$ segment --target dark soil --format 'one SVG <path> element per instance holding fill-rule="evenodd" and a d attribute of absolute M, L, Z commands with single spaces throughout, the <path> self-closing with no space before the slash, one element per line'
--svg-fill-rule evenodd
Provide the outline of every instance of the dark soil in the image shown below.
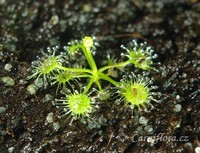
<path fill-rule="evenodd" d="M 200 7 L 200 2 L 196 0 L 160 0 L 156 2 L 153 0 L 114 0 L 106 1 L 98 0 L 94 1 L 66 0 L 60 1 L 50 0 L 46 2 L 42 0 L 35 1 L 27 0 L 20 1 L 0 0 L 0 78 L 8 76 L 14 80 L 16 84 L 8 86 L 1 81 L 0 86 L 0 153 L 14 153 L 18 152 L 29 153 L 35 152 L 44 153 L 55 152 L 70 153 L 84 152 L 137 153 L 170 153 L 174 152 L 185 153 L 185 152 L 192 153 L 200 149 L 200 80 Z M 52 87 L 47 89 L 39 89 L 35 95 L 30 95 L 27 91 L 27 86 L 35 81 L 26 79 L 30 74 L 31 62 L 36 59 L 36 56 L 50 46 L 64 46 L 69 41 L 73 39 L 80 39 L 87 35 L 95 36 L 100 45 L 97 49 L 96 58 L 101 61 L 106 55 L 107 50 L 112 54 L 120 55 L 121 52 L 120 45 L 125 44 L 133 39 L 141 41 L 145 41 L 154 48 L 158 56 L 155 67 L 160 72 L 149 72 L 160 94 L 154 98 L 160 101 L 157 103 L 152 102 L 154 107 L 147 112 L 127 109 L 122 109 L 121 106 L 111 99 L 106 102 L 99 102 L 99 108 L 90 118 L 83 121 L 77 120 L 70 125 L 70 120 L 66 118 L 59 118 L 60 114 L 60 109 L 56 108 L 53 104 L 55 98 L 60 98 L 61 95 L 55 95 L 56 87 Z M 156 144 L 152 139 L 162 134 L 166 138 L 173 136 L 177 137 L 177 141 L 159 140 Z M 148 140 L 140 141 L 140 136 L 155 136 Z M 53 115 L 53 122 L 47 122 L 47 116 Z M 145 118 L 148 122 L 144 124 L 140 120 Z M 7 67 L 11 64 L 12 68 Z"/>

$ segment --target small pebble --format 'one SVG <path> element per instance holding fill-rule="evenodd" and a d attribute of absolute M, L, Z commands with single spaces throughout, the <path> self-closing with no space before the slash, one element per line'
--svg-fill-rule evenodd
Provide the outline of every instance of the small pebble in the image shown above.
<path fill-rule="evenodd" d="M 0 0 L 0 4 L 4 4 L 6 1 L 7 0 Z"/>
<path fill-rule="evenodd" d="M 37 78 L 34 82 L 37 87 L 42 88 L 44 85 L 44 83 L 42 79 L 40 77 L 38 80 Z"/>
<path fill-rule="evenodd" d="M 192 143 L 190 142 L 188 142 L 184 144 L 184 149 L 188 150 L 186 151 L 189 152 L 193 152 L 194 149 Z"/>
<path fill-rule="evenodd" d="M 176 104 L 174 110 L 176 112 L 180 112 L 182 107 L 180 104 Z"/>
<path fill-rule="evenodd" d="M 143 129 L 149 134 L 153 134 L 153 129 L 152 125 L 148 125 Z"/>
<path fill-rule="evenodd" d="M 138 126 L 135 132 L 135 133 L 140 135 L 143 134 L 143 127 L 142 126 Z"/>
<path fill-rule="evenodd" d="M 0 107 L 0 114 L 4 113 L 6 110 L 6 108 L 4 107 Z"/>
<path fill-rule="evenodd" d="M 200 147 L 196 147 L 195 149 L 195 153 L 200 153 Z"/>
<path fill-rule="evenodd" d="M 52 123 L 53 121 L 53 113 L 49 113 L 46 118 L 46 120 L 48 123 Z"/>
<path fill-rule="evenodd" d="M 145 117 L 140 117 L 139 119 L 139 123 L 143 125 L 147 125 L 148 121 Z"/>
<path fill-rule="evenodd" d="M 4 69 L 8 71 L 11 71 L 12 65 L 8 63 L 6 64 L 5 65 Z"/>
<path fill-rule="evenodd" d="M 38 89 L 36 85 L 32 83 L 33 84 L 31 84 L 27 86 L 27 91 L 30 93 L 28 94 L 35 95 L 37 90 Z"/>
<path fill-rule="evenodd" d="M 47 94 L 45 96 L 45 101 L 49 101 L 52 100 L 53 97 L 51 96 L 53 95 Z"/>
<path fill-rule="evenodd" d="M 54 130 L 57 131 L 59 130 L 60 126 L 58 122 L 54 122 L 53 125 Z"/>
<path fill-rule="evenodd" d="M 55 0 L 49 0 L 49 4 L 51 5 L 55 5 Z"/>
<path fill-rule="evenodd" d="M 176 99 L 179 100 L 180 98 L 180 96 L 178 95 L 176 95 Z"/>
<path fill-rule="evenodd" d="M 48 26 L 49 30 L 50 29 L 54 26 L 59 22 L 59 17 L 57 15 L 54 15 L 54 17 L 53 15 L 49 21 Z"/>
<path fill-rule="evenodd" d="M 84 4 L 83 7 L 83 12 L 90 12 L 91 10 L 91 5 L 89 4 Z"/>
<path fill-rule="evenodd" d="M 12 153 L 14 149 L 14 147 L 9 147 L 8 149 L 8 153 Z"/>
<path fill-rule="evenodd" d="M 6 77 L 1 77 L 0 79 L 6 86 L 10 86 L 10 87 L 15 85 L 15 81 L 10 77 L 8 76 Z"/>

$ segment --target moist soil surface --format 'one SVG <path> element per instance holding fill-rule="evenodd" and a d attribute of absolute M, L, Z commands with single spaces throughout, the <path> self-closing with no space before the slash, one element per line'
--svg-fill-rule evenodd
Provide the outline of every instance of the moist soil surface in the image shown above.
<path fill-rule="evenodd" d="M 20 1 L 0 0 L 0 118 L 0 153 L 15 153 L 19 152 L 28 153 L 36 152 L 41 153 L 79 153 L 83 152 L 100 153 L 108 152 L 113 153 L 158 153 L 170 153 L 174 152 L 185 153 L 199 153 L 200 147 L 200 90 L 199 86 L 200 62 L 200 4 L 198 0 L 161 0 L 157 1 L 149 0 L 113 0 L 109 1 L 95 0 L 81 1 L 77 0 L 49 1 L 38 0 L 34 1 L 28 0 Z M 27 87 L 34 83 L 34 79 L 27 79 L 31 74 L 31 62 L 37 59 L 36 56 L 46 51 L 47 47 L 59 46 L 63 47 L 71 40 L 83 38 L 85 36 L 95 36 L 98 44 L 95 58 L 98 64 L 105 59 L 108 52 L 120 59 L 123 49 L 120 48 L 121 44 L 126 44 L 134 39 L 140 42 L 146 41 L 155 51 L 158 56 L 155 60 L 154 68 L 158 71 L 150 71 L 149 75 L 157 88 L 154 92 L 160 92 L 154 97 L 159 103 L 151 101 L 152 107 L 147 105 L 147 111 L 128 108 L 124 109 L 123 104 L 118 102 L 115 94 L 106 101 L 99 101 L 95 112 L 91 114 L 89 118 L 71 121 L 69 116 L 60 117 L 63 111 L 54 105 L 56 99 L 63 97 L 60 93 L 56 95 L 56 86 L 45 88 L 39 87 L 34 95 L 27 91 Z M 131 72 L 138 74 L 143 73 L 132 67 L 126 69 L 127 75 Z"/>

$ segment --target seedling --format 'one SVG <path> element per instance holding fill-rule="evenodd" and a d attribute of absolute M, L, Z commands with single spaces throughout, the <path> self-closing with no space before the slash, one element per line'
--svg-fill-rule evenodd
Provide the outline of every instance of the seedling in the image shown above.
<path fill-rule="evenodd" d="M 139 109 L 141 105 L 143 107 L 153 99 L 152 96 L 151 88 L 148 87 L 149 82 L 143 80 L 139 78 L 134 78 L 134 80 L 117 81 L 112 78 L 117 77 L 115 69 L 122 71 L 125 66 L 131 65 L 135 65 L 135 67 L 147 71 L 152 69 L 153 59 L 156 55 L 153 55 L 153 51 L 150 47 L 146 47 L 146 44 L 137 44 L 136 41 L 133 41 L 134 47 L 129 49 L 123 46 L 121 47 L 127 51 L 125 54 L 126 60 L 119 62 L 109 55 L 107 55 L 108 59 L 107 65 L 100 68 L 98 68 L 92 53 L 96 49 L 94 41 L 92 37 L 86 36 L 80 41 L 76 41 L 70 42 L 66 49 L 66 53 L 62 53 L 56 52 L 57 49 L 52 50 L 54 51 L 49 50 L 50 55 L 44 54 L 45 55 L 33 64 L 33 75 L 31 76 L 38 78 L 42 77 L 45 83 L 47 83 L 50 85 L 58 84 L 57 88 L 56 93 L 63 88 L 67 88 L 66 84 L 71 85 L 73 79 L 80 83 L 82 78 L 86 78 L 88 80 L 86 84 L 81 92 L 77 92 L 74 88 L 71 94 L 66 94 L 66 98 L 62 102 L 62 106 L 66 112 L 66 114 L 71 114 L 74 118 L 78 118 L 82 116 L 86 116 L 94 110 L 92 109 L 95 104 L 94 96 L 90 96 L 92 91 L 92 87 L 95 83 L 94 87 L 98 94 L 105 97 L 98 99 L 104 100 L 108 99 L 109 95 L 102 84 L 102 80 L 106 81 L 112 86 L 118 89 L 123 101 L 132 108 L 136 105 Z M 81 62 L 88 64 L 86 65 L 77 64 L 79 59 L 77 59 L 76 55 L 81 55 L 85 57 L 86 62 Z M 76 62 L 74 65 L 67 62 L 63 59 L 72 59 Z"/>

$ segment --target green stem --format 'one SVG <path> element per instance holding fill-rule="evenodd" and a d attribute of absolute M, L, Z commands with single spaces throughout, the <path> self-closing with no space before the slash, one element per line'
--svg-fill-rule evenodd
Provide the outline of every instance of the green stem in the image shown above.
<path fill-rule="evenodd" d="M 99 91 L 102 91 L 102 88 L 100 83 L 99 80 L 96 80 L 95 82 L 99 89 Z"/>
<path fill-rule="evenodd" d="M 90 67 L 93 71 L 97 71 L 97 67 L 94 59 L 92 55 L 90 50 L 85 48 L 86 47 L 81 47 L 82 50 L 87 60 L 89 65 L 90 65 Z"/>
<path fill-rule="evenodd" d="M 129 59 L 128 61 L 123 62 L 114 64 L 112 65 L 105 66 L 99 69 L 98 71 L 102 72 L 108 69 L 118 67 L 123 67 L 131 63 Z"/>
<path fill-rule="evenodd" d="M 77 72 L 84 73 L 88 73 L 93 74 L 92 70 L 81 68 L 70 68 L 59 65 L 58 64 L 57 68 L 65 71 Z"/>
<path fill-rule="evenodd" d="M 92 77 L 88 83 L 83 93 L 86 94 L 90 88 L 93 83 L 95 79 L 95 77 Z"/>
<path fill-rule="evenodd" d="M 74 78 L 91 78 L 93 76 L 89 74 L 80 74 L 82 75 L 78 75 Z"/>
<path fill-rule="evenodd" d="M 118 82 L 112 79 L 105 74 L 101 72 L 99 72 L 99 77 L 100 75 L 101 79 L 105 80 L 111 83 L 116 86 L 119 84 Z"/>

